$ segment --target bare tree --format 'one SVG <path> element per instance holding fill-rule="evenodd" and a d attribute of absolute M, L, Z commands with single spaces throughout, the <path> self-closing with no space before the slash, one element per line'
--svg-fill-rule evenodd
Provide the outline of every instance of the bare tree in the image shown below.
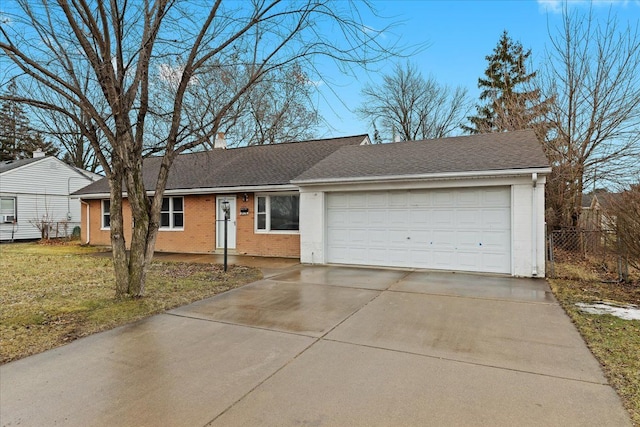
<path fill-rule="evenodd" d="M 381 85 L 366 84 L 362 92 L 364 99 L 358 111 L 362 118 L 372 122 L 377 132 L 376 122 L 380 122 L 383 135 L 389 140 L 394 140 L 396 136 L 403 140 L 414 140 L 445 137 L 460 127 L 470 108 L 467 96 L 467 90 L 460 87 L 453 89 L 445 85 L 441 85 L 432 77 L 425 79 L 415 65 L 408 63 L 403 66 L 397 65 L 392 73 L 384 76 Z"/>
<path fill-rule="evenodd" d="M 35 126 L 61 149 L 61 158 L 70 165 L 93 172 L 99 171 L 101 167 L 93 148 L 87 138 L 83 135 L 82 130 L 70 116 L 74 116 L 87 123 L 91 118 L 77 105 L 58 93 L 50 90 L 42 84 L 38 84 L 41 99 L 50 105 L 57 105 L 67 111 L 73 111 L 73 114 L 61 113 L 57 110 L 50 109 L 32 108 L 33 117 L 37 119 Z M 88 92 L 94 86 L 91 77 L 90 70 L 85 70 L 79 81 L 83 91 Z"/>
<path fill-rule="evenodd" d="M 65 0 L 16 0 L 22 12 L 0 26 L 0 49 L 15 68 L 12 73 L 26 90 L 14 100 L 39 108 L 63 113 L 77 125 L 94 150 L 110 184 L 111 243 L 113 251 L 117 295 L 143 296 L 146 273 L 153 255 L 160 218 L 160 210 L 169 171 L 177 155 L 210 141 L 230 112 L 247 92 L 272 71 L 294 63 L 302 64 L 312 71 L 321 55 L 344 65 L 365 64 L 389 55 L 360 19 L 359 7 L 368 7 L 367 3 L 358 3 L 323 0 L 282 1 L 278 0 L 179 2 L 168 0 L 151 0 L 143 2 L 76 0 L 70 3 Z M 213 68 L 232 71 L 239 64 L 253 64 L 243 79 L 228 79 L 229 85 L 219 88 L 220 96 L 202 114 L 193 107 L 204 89 L 205 75 Z M 147 196 L 142 177 L 143 152 L 152 146 L 162 157 L 151 201 Z M 122 200 L 125 189 L 134 221 L 129 253 L 124 238 Z M 69 110 L 48 101 L 36 91 L 28 91 L 37 84 L 61 96 L 78 108 Z M 81 80 L 85 70 L 90 70 L 90 83 L 87 89 Z"/>
<path fill-rule="evenodd" d="M 316 89 L 299 64 L 293 63 L 267 72 L 251 87 L 243 95 L 221 120 L 219 129 L 225 133 L 228 145 L 233 146 L 260 145 L 309 139 L 314 137 L 320 116 L 312 100 L 313 93 Z M 254 69 L 256 64 L 240 64 L 232 69 L 216 67 L 201 76 L 201 81 L 207 81 L 199 92 L 199 96 L 194 104 L 187 107 L 189 114 L 195 117 L 206 115 L 211 105 L 225 95 L 228 87 L 237 87 Z"/>
<path fill-rule="evenodd" d="M 617 181 L 623 175 L 629 176 L 631 168 L 639 166 L 637 160 L 640 153 L 640 38 L 637 26 L 620 28 L 615 17 L 609 16 L 605 22 L 597 22 L 591 13 L 584 15 L 568 12 L 565 5 L 562 24 L 556 35 L 552 37 L 545 68 L 541 72 L 538 84 L 545 97 L 555 99 L 546 115 L 546 119 L 550 126 L 545 143 L 546 152 L 554 168 L 548 187 L 548 197 L 547 202 L 551 212 L 552 224 L 558 226 L 577 226 L 583 190 L 595 180 Z"/>
<path fill-rule="evenodd" d="M 625 256 L 630 265 L 639 270 L 640 270 L 640 181 L 636 184 L 632 184 L 618 195 L 620 197 L 611 198 L 608 206 L 604 213 L 609 223 L 615 225 L 616 230 L 620 245 L 621 255 Z"/>

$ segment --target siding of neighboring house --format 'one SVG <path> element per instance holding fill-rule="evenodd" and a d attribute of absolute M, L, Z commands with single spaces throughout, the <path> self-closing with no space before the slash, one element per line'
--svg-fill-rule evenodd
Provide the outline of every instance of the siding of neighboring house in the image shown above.
<path fill-rule="evenodd" d="M 211 253 L 216 252 L 216 228 L 215 207 L 216 195 L 212 194 L 204 195 L 184 195 L 184 226 L 182 230 L 159 230 L 155 247 L 156 251 L 194 253 Z M 255 233 L 254 197 L 253 193 L 247 193 L 248 199 L 245 203 L 238 196 L 237 223 L 237 238 L 236 249 L 232 253 L 262 256 L 300 257 L 300 239 L 298 233 L 285 234 L 279 233 Z M 86 200 L 82 212 L 82 221 L 83 225 L 87 224 L 87 204 L 89 208 L 90 233 L 88 237 L 84 226 L 82 230 L 82 241 L 97 245 L 110 246 L 110 230 L 101 228 L 102 223 L 101 200 Z M 131 240 L 132 223 L 130 207 L 128 201 L 123 199 L 123 213 L 125 236 L 128 245 Z M 241 207 L 246 207 L 250 210 L 248 215 L 240 215 Z"/>
<path fill-rule="evenodd" d="M 85 177 L 72 168 L 53 157 L 47 157 L 40 160 L 2 173 L 0 177 L 0 196 L 16 199 L 16 224 L 0 224 L 0 240 L 36 239 L 41 237 L 41 232 L 33 223 L 45 218 L 57 224 L 59 234 L 71 234 L 74 227 L 80 225 L 80 200 L 69 198 L 69 194 L 82 188 L 91 183 L 91 179 Z"/>

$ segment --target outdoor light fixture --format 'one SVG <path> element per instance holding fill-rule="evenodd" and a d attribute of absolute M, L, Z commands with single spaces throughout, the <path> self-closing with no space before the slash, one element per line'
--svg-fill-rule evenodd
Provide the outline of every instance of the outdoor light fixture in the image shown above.
<path fill-rule="evenodd" d="M 248 200 L 248 194 L 246 193 L 244 193 L 242 197 L 242 201 L 245 202 L 249 201 Z"/>
<path fill-rule="evenodd" d="M 222 209 L 224 213 L 224 270 L 226 273 L 228 266 L 227 258 L 228 248 L 228 223 L 230 211 L 230 205 L 228 201 L 224 199 L 221 204 Z"/>

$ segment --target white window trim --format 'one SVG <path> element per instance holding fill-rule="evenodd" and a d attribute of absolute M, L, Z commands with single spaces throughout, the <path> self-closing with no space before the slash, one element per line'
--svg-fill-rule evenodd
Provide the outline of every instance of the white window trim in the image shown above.
<path fill-rule="evenodd" d="M 105 202 L 109 202 L 110 204 L 110 199 L 101 199 L 100 202 L 100 209 L 101 213 L 100 217 L 101 225 L 101 230 L 110 230 L 110 224 L 109 226 L 105 226 L 104 222 L 105 214 Z M 110 210 L 108 213 L 110 219 Z"/>
<path fill-rule="evenodd" d="M 13 211 L 11 214 L 5 213 L 0 213 L 0 215 L 4 217 L 4 215 L 9 215 L 13 216 L 15 222 L 16 220 L 17 222 L 17 197 L 13 196 L 1 196 L 0 199 L 5 200 L 12 200 L 13 202 Z M 0 224 L 4 224 L 4 220 L 0 217 Z"/>
<path fill-rule="evenodd" d="M 158 230 L 161 231 L 184 231 L 185 215 L 185 203 L 184 196 L 166 196 L 162 199 L 169 198 L 169 211 L 161 211 L 161 216 L 163 212 L 169 212 L 169 226 L 160 226 Z M 174 213 L 181 213 L 183 220 L 183 225 L 178 227 L 174 226 L 173 221 L 174 223 Z M 173 206 L 173 200 L 178 198 L 182 199 L 182 211 L 174 211 Z"/>
<path fill-rule="evenodd" d="M 254 193 L 254 232 L 257 234 L 282 234 L 295 235 L 300 234 L 300 230 L 271 230 L 270 200 L 270 196 L 300 196 L 300 192 L 275 192 L 271 193 Z M 265 197 L 266 226 L 266 230 L 258 229 L 258 197 Z"/>

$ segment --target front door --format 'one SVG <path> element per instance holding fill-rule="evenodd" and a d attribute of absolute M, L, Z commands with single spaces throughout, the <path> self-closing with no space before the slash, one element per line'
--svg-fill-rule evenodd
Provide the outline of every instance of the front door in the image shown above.
<path fill-rule="evenodd" d="M 224 219 L 225 217 L 223 207 L 223 201 L 228 201 L 230 210 L 229 219 L 227 222 L 227 249 L 236 249 L 236 200 L 235 195 L 228 195 L 226 196 L 217 196 L 216 199 L 216 246 L 218 248 L 224 248 Z"/>

